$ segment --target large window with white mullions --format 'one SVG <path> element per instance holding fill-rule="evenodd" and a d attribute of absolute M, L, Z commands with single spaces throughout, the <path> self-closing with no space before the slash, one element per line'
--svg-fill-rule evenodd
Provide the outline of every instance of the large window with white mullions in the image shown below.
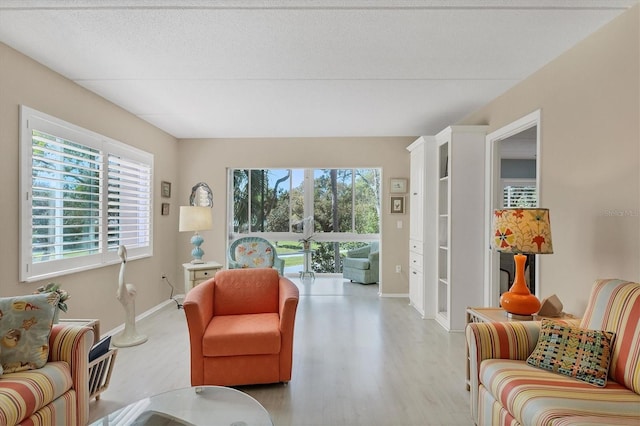
<path fill-rule="evenodd" d="M 249 235 L 259 235 L 275 243 L 282 252 L 288 249 L 295 251 L 303 240 L 311 240 L 313 266 L 314 272 L 341 272 L 340 255 L 347 250 L 368 242 L 379 240 L 381 195 L 381 170 L 375 168 L 325 169 L 229 169 L 229 196 L 230 240 Z M 286 262 L 295 262 L 295 259 L 289 258 Z"/>
<path fill-rule="evenodd" d="M 298 232 L 314 233 L 314 238 L 320 241 L 349 240 L 370 240 L 373 235 L 377 238 L 380 227 L 380 198 L 381 186 L 379 169 L 232 169 L 230 173 L 230 182 L 229 201 L 232 232 L 234 237 L 259 233 L 270 239 L 296 238 Z"/>
<path fill-rule="evenodd" d="M 130 259 L 152 255 L 152 181 L 153 155 L 22 105 L 20 134 L 21 148 L 21 164 L 20 182 L 21 196 L 20 281 L 32 281 L 102 266 L 118 261 L 117 249 L 121 244 L 126 246 Z"/>

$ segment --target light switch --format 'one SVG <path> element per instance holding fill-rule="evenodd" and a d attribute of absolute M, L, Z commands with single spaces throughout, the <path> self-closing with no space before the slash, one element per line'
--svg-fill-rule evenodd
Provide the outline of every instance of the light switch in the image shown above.
<path fill-rule="evenodd" d="M 402 229 L 403 227 L 403 221 L 401 220 L 397 220 L 397 227 L 398 229 Z"/>

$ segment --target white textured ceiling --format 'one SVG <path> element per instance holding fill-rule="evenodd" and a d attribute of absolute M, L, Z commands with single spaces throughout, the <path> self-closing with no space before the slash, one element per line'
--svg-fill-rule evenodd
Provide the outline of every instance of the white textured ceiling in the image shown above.
<path fill-rule="evenodd" d="M 412 136 L 436 133 L 512 87 L 637 2 L 633 0 L 376 0 L 329 1 L 297 0 L 262 1 L 126 0 L 86 1 L 0 0 L 0 41 L 12 47 L 178 138 L 243 137 L 386 136 Z"/>

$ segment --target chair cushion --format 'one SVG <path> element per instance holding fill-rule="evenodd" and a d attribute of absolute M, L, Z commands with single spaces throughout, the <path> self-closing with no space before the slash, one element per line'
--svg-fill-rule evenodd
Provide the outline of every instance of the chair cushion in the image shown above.
<path fill-rule="evenodd" d="M 273 267 L 273 260 L 274 256 L 272 248 L 267 244 L 257 241 L 240 243 L 235 248 L 235 261 L 244 268 L 269 267 Z"/>
<path fill-rule="evenodd" d="M 600 416 L 604 418 L 618 417 L 640 421 L 640 395 L 611 380 L 603 388 L 595 387 L 584 382 L 551 372 L 544 371 L 527 365 L 525 361 L 498 359 L 483 360 L 480 369 L 480 381 L 491 395 L 522 425 L 551 424 L 554 419 L 562 418 L 568 415 L 577 416 Z"/>
<path fill-rule="evenodd" d="M 578 379 L 593 385 L 602 387 L 606 385 L 609 367 L 612 341 L 616 333 L 606 331 L 594 330 L 589 330 L 562 324 L 543 318 L 537 346 L 527 360 L 527 364 Z"/>
<path fill-rule="evenodd" d="M 227 315 L 213 317 L 206 330 L 203 339 L 203 355 L 208 357 L 223 356 L 278 354 L 280 351 L 281 337 L 279 329 L 279 315 L 275 313 L 264 313 L 262 314 Z"/>
<path fill-rule="evenodd" d="M 0 378 L 0 424 L 15 424 L 30 416 L 37 411 L 62 395 L 71 388 L 72 384 L 71 370 L 68 364 L 62 361 L 47 362 L 44 367 L 39 369 L 6 374 Z"/>
<path fill-rule="evenodd" d="M 2 348 L 0 359 L 4 373 L 40 368 L 46 363 L 49 352 L 49 338 L 54 316 L 59 298 L 58 294 L 54 292 L 4 298 L 0 298 L 0 344 Z"/>
<path fill-rule="evenodd" d="M 370 269 L 370 263 L 368 259 L 369 258 L 352 258 L 346 257 L 343 261 L 343 267 L 358 269 L 362 270 L 366 270 Z"/>

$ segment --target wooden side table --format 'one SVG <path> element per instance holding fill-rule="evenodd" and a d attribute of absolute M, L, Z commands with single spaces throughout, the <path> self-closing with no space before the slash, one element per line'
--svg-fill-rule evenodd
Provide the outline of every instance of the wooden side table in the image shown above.
<path fill-rule="evenodd" d="M 522 320 L 508 317 L 505 310 L 501 308 L 489 307 L 481 307 L 477 308 L 466 308 L 466 323 L 477 323 L 500 322 L 511 322 L 534 321 L 540 321 L 544 318 L 559 320 L 578 319 L 578 318 L 571 314 L 562 313 L 564 314 L 559 317 L 545 317 L 534 315 L 532 320 Z M 467 362 L 466 369 L 466 390 L 470 390 L 470 361 L 468 344 L 466 344 L 466 358 Z"/>
<path fill-rule="evenodd" d="M 223 268 L 223 265 L 213 261 L 198 264 L 186 263 L 182 265 L 184 269 L 184 275 L 185 295 L 194 287 L 200 283 L 205 281 L 215 276 L 215 273 Z"/>

